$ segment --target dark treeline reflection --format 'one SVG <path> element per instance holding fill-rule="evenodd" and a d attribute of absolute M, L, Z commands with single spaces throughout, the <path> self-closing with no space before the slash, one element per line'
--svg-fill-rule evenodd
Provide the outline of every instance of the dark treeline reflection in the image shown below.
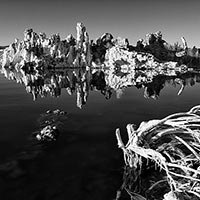
<path fill-rule="evenodd" d="M 200 82 L 200 73 L 198 72 L 185 71 L 183 72 L 171 70 L 157 71 L 159 70 L 134 70 L 126 68 L 114 69 L 107 68 L 95 69 L 79 68 L 71 69 L 73 68 L 39 70 L 33 69 L 20 69 L 16 68 L 2 68 L 1 71 L 7 79 L 16 81 L 18 83 L 24 84 L 27 92 L 28 93 L 32 94 L 34 102 L 39 97 L 48 97 L 46 96 L 59 97 L 64 91 L 70 95 L 76 95 L 76 102 L 78 107 L 81 108 L 87 101 L 90 91 L 98 91 L 105 96 L 105 99 L 109 99 L 115 94 L 117 99 L 121 97 L 125 88 L 132 86 L 134 86 L 139 89 L 143 88 L 145 98 L 150 98 L 157 99 L 161 91 L 166 85 L 179 86 L 179 90 L 177 96 L 181 94 L 186 86 L 193 86 L 195 83 Z"/>

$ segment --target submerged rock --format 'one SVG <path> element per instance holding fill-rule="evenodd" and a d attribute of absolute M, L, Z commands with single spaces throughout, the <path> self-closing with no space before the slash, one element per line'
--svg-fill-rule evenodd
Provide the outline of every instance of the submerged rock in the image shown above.
<path fill-rule="evenodd" d="M 7 177 L 11 179 L 17 179 L 24 176 L 25 174 L 26 176 L 26 172 L 23 168 L 18 160 L 13 160 L 9 161 L 5 163 L 0 164 L 0 175 L 4 175 L 2 176 Z"/>
<path fill-rule="evenodd" d="M 62 126 L 64 122 L 67 118 L 66 114 L 68 114 L 64 111 L 62 111 L 58 109 L 54 110 L 49 110 L 45 112 L 47 113 L 42 114 L 38 120 L 39 125 L 39 129 L 37 131 L 33 132 L 33 137 L 37 139 L 39 141 L 45 141 L 47 142 L 56 141 L 58 138 L 62 129 Z"/>
<path fill-rule="evenodd" d="M 59 135 L 59 131 L 56 126 L 53 126 L 49 125 L 45 127 L 36 135 L 37 140 L 42 141 L 53 141 L 57 140 L 57 139 Z"/>

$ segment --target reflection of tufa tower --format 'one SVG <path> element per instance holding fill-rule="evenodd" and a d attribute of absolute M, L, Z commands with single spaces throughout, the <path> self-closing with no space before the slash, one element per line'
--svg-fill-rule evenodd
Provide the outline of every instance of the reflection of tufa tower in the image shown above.
<path fill-rule="evenodd" d="M 87 80 L 91 77 L 89 76 L 88 75 L 89 71 L 82 72 L 84 71 L 79 70 L 78 74 L 76 74 L 77 79 L 75 80 L 77 81 L 76 84 L 77 103 L 77 107 L 82 108 L 82 105 L 85 105 L 87 101 L 89 93 L 89 84 L 90 80 Z"/>
<path fill-rule="evenodd" d="M 123 89 L 121 88 L 120 88 L 116 90 L 116 98 L 119 99 L 122 97 L 123 93 Z"/>

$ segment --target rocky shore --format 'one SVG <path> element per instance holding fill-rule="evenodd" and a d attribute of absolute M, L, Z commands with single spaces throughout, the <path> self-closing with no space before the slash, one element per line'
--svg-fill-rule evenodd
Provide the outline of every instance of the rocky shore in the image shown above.
<path fill-rule="evenodd" d="M 85 26 L 81 23 L 77 23 L 76 29 L 77 33 L 76 38 L 72 35 L 67 36 L 65 39 L 61 39 L 60 34 L 55 34 L 48 38 L 45 33 L 41 33 L 37 34 L 32 28 L 24 30 L 24 39 L 21 41 L 15 38 L 14 42 L 7 47 L 3 47 L 1 51 L 2 54 L 0 60 L 3 67 L 15 66 L 22 67 L 46 68 L 75 67 L 92 67 L 107 66 L 111 67 L 127 65 L 134 69 L 143 69 L 170 68 L 175 69 L 184 66 L 196 68 L 198 67 L 200 55 L 200 50 L 195 47 L 191 48 L 188 48 L 186 40 L 182 37 L 183 45 L 176 44 L 172 45 L 163 40 L 161 32 L 147 34 L 145 40 L 141 39 L 137 41 L 136 46 L 130 45 L 128 39 L 115 38 L 109 33 L 104 34 L 95 41 L 90 39 Z"/>

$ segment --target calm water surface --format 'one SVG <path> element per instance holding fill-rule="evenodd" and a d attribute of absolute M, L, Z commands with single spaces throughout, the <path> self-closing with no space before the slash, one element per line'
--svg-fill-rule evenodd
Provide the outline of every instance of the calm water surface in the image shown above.
<path fill-rule="evenodd" d="M 129 123 L 134 123 L 137 125 L 143 121 L 158 118 L 162 118 L 168 115 L 176 112 L 187 111 L 192 107 L 200 103 L 200 87 L 198 75 L 192 75 L 182 76 L 181 83 L 184 83 L 185 88 L 182 94 L 178 96 L 177 93 L 181 87 L 180 80 L 175 77 L 158 79 L 156 83 L 147 83 L 129 87 L 125 87 L 126 80 L 120 85 L 110 83 L 113 81 L 108 79 L 108 71 L 104 71 L 101 75 L 99 70 L 87 72 L 85 82 L 77 85 L 73 94 L 69 95 L 65 88 L 61 88 L 61 94 L 52 96 L 48 95 L 44 98 L 39 97 L 33 102 L 33 96 L 30 91 L 26 91 L 29 85 L 17 83 L 19 79 L 25 75 L 8 70 L 6 75 L 0 74 L 0 125 L 1 129 L 0 140 L 0 199 L 40 200 L 71 199 L 77 200 L 82 199 L 90 200 L 99 199 L 114 199 L 117 191 L 121 185 L 124 165 L 122 153 L 117 147 L 117 142 L 115 136 L 115 130 L 118 126 L 122 132 L 122 137 L 126 142 L 127 138 L 125 127 Z M 50 109 L 53 110 L 58 109 L 66 111 L 68 117 L 62 126 L 61 134 L 57 141 L 44 147 L 44 146 L 31 139 L 31 133 L 39 128 L 37 121 L 41 114 Z M 87 97 L 87 101 L 82 98 L 77 105 L 77 90 L 81 90 L 88 91 L 82 94 Z M 117 74 L 117 79 L 124 79 L 128 76 L 127 73 Z M 155 85 L 163 83 L 163 86 L 158 92 Z M 76 75 L 83 77 L 83 73 L 76 70 Z M 63 72 L 68 73 L 69 77 L 73 70 Z M 96 78 L 95 73 L 101 78 Z M 31 76 L 28 72 L 25 76 Z M 156 89 L 152 94 L 152 88 Z M 43 77 L 42 72 L 39 77 Z M 81 84 L 84 88 L 79 88 Z"/>

